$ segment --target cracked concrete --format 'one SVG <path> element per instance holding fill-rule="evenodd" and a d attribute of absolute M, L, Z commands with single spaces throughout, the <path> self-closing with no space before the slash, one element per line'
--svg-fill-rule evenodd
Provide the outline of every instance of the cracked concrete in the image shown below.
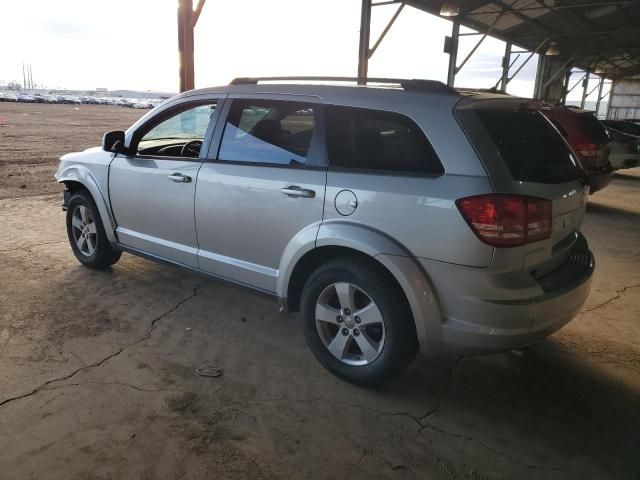
<path fill-rule="evenodd" d="M 295 479 L 515 479 L 637 479 L 640 472 L 640 350 L 640 172 L 628 172 L 591 198 L 584 230 L 597 261 L 591 296 L 576 319 L 548 340 L 529 348 L 521 358 L 506 354 L 481 357 L 417 359 L 403 375 L 382 389 L 363 389 L 341 382 L 322 369 L 307 349 L 296 316 L 278 313 L 277 305 L 260 296 L 205 280 L 170 266 L 156 264 L 125 254 L 112 270 L 100 273 L 80 267 L 67 246 L 59 195 L 28 196 L 43 179 L 34 179 L 18 199 L 0 199 L 0 318 L 0 477 L 4 480 L 32 478 L 61 479 Z M 204 364 L 222 367 L 225 373 L 217 378 L 198 377 L 194 369 Z M 50 164 L 37 171 L 54 170 Z"/>
<path fill-rule="evenodd" d="M 348 480 L 353 472 L 354 469 L 358 467 L 358 466 L 364 459 L 368 454 L 367 450 L 365 449 L 361 455 L 355 463 L 350 466 L 347 472 L 343 478 L 343 480 Z"/>
<path fill-rule="evenodd" d="M 614 301 L 620 299 L 623 294 L 632 289 L 639 288 L 640 284 L 633 285 L 626 286 L 616 291 L 615 295 L 603 302 L 595 306 L 585 310 L 584 309 L 582 313 L 592 312 L 600 308 L 605 306 Z"/>
<path fill-rule="evenodd" d="M 426 419 L 439 412 L 441 403 L 443 399 L 447 394 L 449 390 L 453 377 L 454 371 L 461 361 L 462 361 L 463 357 L 458 357 L 447 370 L 445 374 L 445 378 L 444 387 L 441 393 L 437 397 L 435 406 L 419 419 L 419 423 L 425 427 L 424 423 Z"/>
<path fill-rule="evenodd" d="M 74 377 L 79 373 L 102 365 L 112 359 L 118 356 L 126 350 L 143 342 L 150 338 L 157 323 L 166 316 L 174 312 L 186 302 L 196 297 L 199 286 L 195 286 L 192 294 L 176 303 L 172 308 L 153 319 L 150 323 L 147 333 L 139 339 L 119 347 L 116 351 L 97 361 L 89 365 L 84 365 L 65 375 L 49 380 L 38 386 L 29 392 L 13 397 L 8 398 L 0 401 L 0 407 L 14 401 L 22 399 L 36 394 L 43 389 L 57 382 L 65 381 Z"/>
<path fill-rule="evenodd" d="M 484 449 L 495 454 L 506 457 L 513 462 L 520 464 L 529 469 L 539 470 L 553 472 L 561 472 L 567 476 L 567 478 L 575 478 L 570 473 L 563 469 L 558 467 L 536 465 L 528 463 L 506 451 L 499 449 L 487 444 L 482 441 L 467 435 L 450 432 L 439 428 L 428 423 L 422 425 L 425 428 L 442 434 L 451 437 L 464 440 L 479 445 Z"/>
<path fill-rule="evenodd" d="M 34 244 L 30 244 L 23 246 L 6 249 L 0 250 L 0 253 L 10 252 L 14 251 L 23 250 L 30 250 L 30 249 L 42 246 L 52 245 L 59 244 L 63 244 L 67 242 L 66 240 L 62 240 L 60 241 L 46 242 Z"/>

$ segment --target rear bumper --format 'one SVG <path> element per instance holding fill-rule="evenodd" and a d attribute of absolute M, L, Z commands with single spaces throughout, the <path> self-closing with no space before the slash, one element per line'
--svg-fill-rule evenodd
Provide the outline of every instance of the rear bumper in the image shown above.
<path fill-rule="evenodd" d="M 605 172 L 597 173 L 588 173 L 587 176 L 590 187 L 590 193 L 592 194 L 606 187 L 612 180 L 614 171 L 612 167 L 611 169 Z"/>
<path fill-rule="evenodd" d="M 618 152 L 610 154 L 609 158 L 610 162 L 615 170 L 637 167 L 640 163 L 640 153 L 626 152 Z"/>
<path fill-rule="evenodd" d="M 525 272 L 521 272 L 528 277 L 514 282 L 516 288 L 497 287 L 486 273 L 478 271 L 449 286 L 448 293 L 442 294 L 442 288 L 437 288 L 445 314 L 440 341 L 435 344 L 425 344 L 421 350 L 426 354 L 453 354 L 460 355 L 489 353 L 523 347 L 546 337 L 566 324 L 577 314 L 589 295 L 592 276 L 595 264 L 594 259 L 583 237 L 579 237 L 567 261 L 556 270 L 539 279 L 533 279 Z M 435 278 L 436 285 L 442 283 Z"/>

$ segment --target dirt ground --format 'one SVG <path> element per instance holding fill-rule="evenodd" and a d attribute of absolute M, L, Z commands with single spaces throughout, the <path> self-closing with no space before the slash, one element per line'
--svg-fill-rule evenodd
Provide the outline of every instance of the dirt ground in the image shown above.
<path fill-rule="evenodd" d="M 97 272 L 79 266 L 67 244 L 59 193 L 52 177 L 58 155 L 98 144 L 104 130 L 128 127 L 142 112 L 116 107 L 0 104 L 0 219 L 0 479 L 264 479 L 268 478 L 371 479 L 639 479 L 640 470 L 640 171 L 617 176 L 611 186 L 591 197 L 584 231 L 598 261 L 591 296 L 576 319 L 549 339 L 530 348 L 521 356 L 509 354 L 457 359 L 418 359 L 402 376 L 381 390 L 367 390 L 339 381 L 321 368 L 306 348 L 296 316 L 277 313 L 277 306 L 268 300 L 168 266 L 157 264 L 125 254 L 111 271 Z M 218 378 L 199 377 L 194 370 L 205 363 L 225 369 Z"/>
<path fill-rule="evenodd" d="M 0 103 L 0 198 L 30 196 L 59 192 L 59 186 L 51 180 L 61 155 L 100 144 L 104 133 L 111 130 L 125 130 L 148 111 L 107 105 L 65 105 Z"/>

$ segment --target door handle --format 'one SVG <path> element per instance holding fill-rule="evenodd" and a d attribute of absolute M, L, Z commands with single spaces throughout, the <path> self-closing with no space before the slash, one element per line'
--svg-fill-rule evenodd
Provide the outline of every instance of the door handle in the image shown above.
<path fill-rule="evenodd" d="M 168 175 L 168 177 L 171 181 L 178 183 L 190 183 L 192 179 L 191 178 L 190 176 L 184 175 L 180 173 L 175 173 Z"/>
<path fill-rule="evenodd" d="M 283 187 L 280 192 L 290 197 L 294 197 L 313 198 L 315 197 L 315 191 L 308 189 L 300 188 L 302 187 L 295 185 L 291 186 Z"/>

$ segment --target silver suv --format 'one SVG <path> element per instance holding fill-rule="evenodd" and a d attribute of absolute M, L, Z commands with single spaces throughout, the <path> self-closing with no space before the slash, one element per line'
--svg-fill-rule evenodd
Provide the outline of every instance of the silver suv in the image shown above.
<path fill-rule="evenodd" d="M 109 268 L 124 251 L 180 266 L 271 295 L 290 311 L 300 312 L 307 343 L 321 364 L 341 378 L 363 385 L 377 385 L 397 374 L 411 362 L 418 350 L 427 355 L 485 353 L 524 346 L 547 336 L 572 319 L 588 296 L 595 261 L 580 231 L 589 190 L 566 143 L 549 121 L 524 99 L 495 94 L 453 90 L 435 81 L 372 79 L 373 86 L 350 85 L 342 78 L 297 79 L 236 79 L 228 86 L 186 92 L 170 99 L 146 114 L 126 132 L 108 132 L 101 147 L 63 156 L 55 178 L 64 185 L 68 237 L 76 258 L 91 268 Z"/>

